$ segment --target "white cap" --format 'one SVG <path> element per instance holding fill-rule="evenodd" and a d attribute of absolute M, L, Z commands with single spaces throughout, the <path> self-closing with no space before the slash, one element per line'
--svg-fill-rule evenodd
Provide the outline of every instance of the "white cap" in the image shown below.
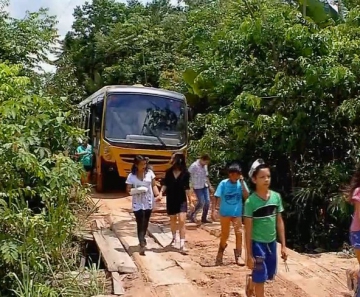
<path fill-rule="evenodd" d="M 256 159 L 258 160 L 254 161 L 250 169 L 249 173 L 249 177 L 252 178 L 254 173 L 257 168 L 258 167 L 263 164 L 264 164 L 266 163 L 262 160 L 264 159 Z"/>

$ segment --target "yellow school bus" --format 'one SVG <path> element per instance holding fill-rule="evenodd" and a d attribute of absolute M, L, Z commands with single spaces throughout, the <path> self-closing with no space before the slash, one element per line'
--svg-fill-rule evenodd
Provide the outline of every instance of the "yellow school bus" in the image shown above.
<path fill-rule="evenodd" d="M 81 127 L 87 130 L 89 142 L 94 147 L 94 173 L 96 177 L 96 190 L 102 192 L 106 190 L 106 180 L 110 171 L 116 171 L 120 177 L 126 178 L 131 169 L 133 160 L 136 155 L 141 155 L 149 158 L 149 162 L 157 178 L 162 178 L 165 172 L 170 166 L 170 159 L 173 151 L 182 151 L 186 154 L 188 142 L 188 122 L 190 113 L 185 96 L 179 93 L 161 89 L 145 87 L 138 85 L 130 86 L 115 85 L 111 86 L 105 86 L 81 102 L 78 107 L 81 113 Z"/>

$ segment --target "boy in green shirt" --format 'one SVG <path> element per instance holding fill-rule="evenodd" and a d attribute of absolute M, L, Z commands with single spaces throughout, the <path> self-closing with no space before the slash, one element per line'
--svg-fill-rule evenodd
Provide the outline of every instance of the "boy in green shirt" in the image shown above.
<path fill-rule="evenodd" d="M 256 188 L 246 201 L 244 211 L 245 236 L 247 255 L 247 265 L 252 271 L 252 281 L 247 284 L 246 292 L 248 296 L 253 296 L 254 288 L 256 297 L 265 297 L 264 285 L 267 280 L 272 280 L 276 274 L 277 264 L 277 245 L 276 238 L 278 233 L 281 246 L 282 259 L 286 262 L 287 256 L 285 237 L 285 231 L 284 224 L 281 213 L 284 211 L 281 198 L 279 193 L 269 190 L 271 177 L 269 166 L 265 164 L 262 159 L 258 159 L 252 164 L 249 175 Z"/>

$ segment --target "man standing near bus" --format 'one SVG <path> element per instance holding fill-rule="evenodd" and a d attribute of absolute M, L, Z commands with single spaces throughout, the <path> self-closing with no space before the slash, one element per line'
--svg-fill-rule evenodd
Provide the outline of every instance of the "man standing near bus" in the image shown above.
<path fill-rule="evenodd" d="M 84 186 L 85 183 L 89 184 L 91 180 L 92 165 L 93 155 L 93 150 L 91 145 L 89 144 L 87 139 L 86 139 L 82 141 L 81 145 L 77 148 L 75 156 L 76 155 L 79 159 L 79 160 L 83 165 L 84 169 L 86 173 L 85 178 L 82 174 L 81 180 L 81 182 Z"/>
<path fill-rule="evenodd" d="M 208 191 L 214 192 L 209 179 L 208 175 L 208 171 L 207 167 L 210 161 L 210 158 L 208 154 L 203 154 L 199 159 L 192 163 L 188 170 L 190 174 L 191 185 L 197 198 L 197 203 L 194 210 L 190 215 L 190 221 L 196 223 L 196 216 L 198 212 L 203 209 L 201 223 L 211 223 L 211 221 L 207 220 L 207 217 L 210 205 L 210 192 Z"/>

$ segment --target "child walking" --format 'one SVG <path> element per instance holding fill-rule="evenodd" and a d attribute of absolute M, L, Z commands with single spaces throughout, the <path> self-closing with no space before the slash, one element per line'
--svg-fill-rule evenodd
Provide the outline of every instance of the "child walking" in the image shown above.
<path fill-rule="evenodd" d="M 265 281 L 274 279 L 277 267 L 277 243 L 276 238 L 278 234 L 281 245 L 281 253 L 283 261 L 287 261 L 287 253 L 285 239 L 285 231 L 282 213 L 284 211 L 280 194 L 274 191 L 270 190 L 270 183 L 271 179 L 270 168 L 262 159 L 258 159 L 252 165 L 249 174 L 249 176 L 255 185 L 255 192 L 251 194 L 245 203 L 244 214 L 245 234 L 247 257 L 247 267 L 252 270 L 251 281 L 248 282 L 246 290 L 247 296 L 252 296 L 255 290 L 255 297 L 265 297 L 264 287 Z"/>
<path fill-rule="evenodd" d="M 213 206 L 213 214 L 215 213 L 216 218 L 218 210 L 220 214 L 221 236 L 218 253 L 216 259 L 216 265 L 221 265 L 223 262 L 223 254 L 227 246 L 227 242 L 229 235 L 231 222 L 234 229 L 236 240 L 236 247 L 234 251 L 235 262 L 242 266 L 246 264 L 242 261 L 238 263 L 242 253 L 242 221 L 241 219 L 243 207 L 243 199 L 247 199 L 249 195 L 248 189 L 241 172 L 241 167 L 237 164 L 231 164 L 228 169 L 228 178 L 221 181 L 216 190 L 214 195 L 216 199 L 216 205 Z"/>
<path fill-rule="evenodd" d="M 154 197 L 159 195 L 159 192 L 155 182 L 155 174 L 148 167 L 146 159 L 139 155 L 134 158 L 134 160 L 131 172 L 128 176 L 126 182 L 126 190 L 132 197 L 132 208 L 136 219 L 137 227 L 137 233 L 139 241 L 141 255 L 145 255 L 145 248 L 147 243 L 145 237 L 148 227 L 154 203 Z"/>
<path fill-rule="evenodd" d="M 347 201 L 354 206 L 354 212 L 352 218 L 352 222 L 350 228 L 350 242 L 354 249 L 355 254 L 360 266 L 360 167 L 358 167 L 355 172 L 351 180 L 348 191 L 348 196 Z M 347 284 L 349 290 L 355 291 L 354 297 L 360 297 L 360 284 L 359 279 L 360 277 L 359 270 L 352 271 L 348 269 L 346 273 L 347 277 Z"/>
<path fill-rule="evenodd" d="M 170 218 L 170 227 L 173 237 L 169 245 L 174 247 L 176 243 L 176 234 L 179 229 L 180 237 L 180 252 L 187 255 L 187 250 L 185 246 L 185 232 L 186 230 L 185 225 L 188 206 L 192 209 L 192 204 L 190 194 L 190 175 L 186 166 L 186 162 L 184 154 L 175 153 L 171 159 L 172 167 L 166 171 L 165 177 L 163 180 L 163 185 L 159 197 L 161 200 L 163 192 L 167 192 L 166 199 L 166 205 L 167 213 Z"/>

